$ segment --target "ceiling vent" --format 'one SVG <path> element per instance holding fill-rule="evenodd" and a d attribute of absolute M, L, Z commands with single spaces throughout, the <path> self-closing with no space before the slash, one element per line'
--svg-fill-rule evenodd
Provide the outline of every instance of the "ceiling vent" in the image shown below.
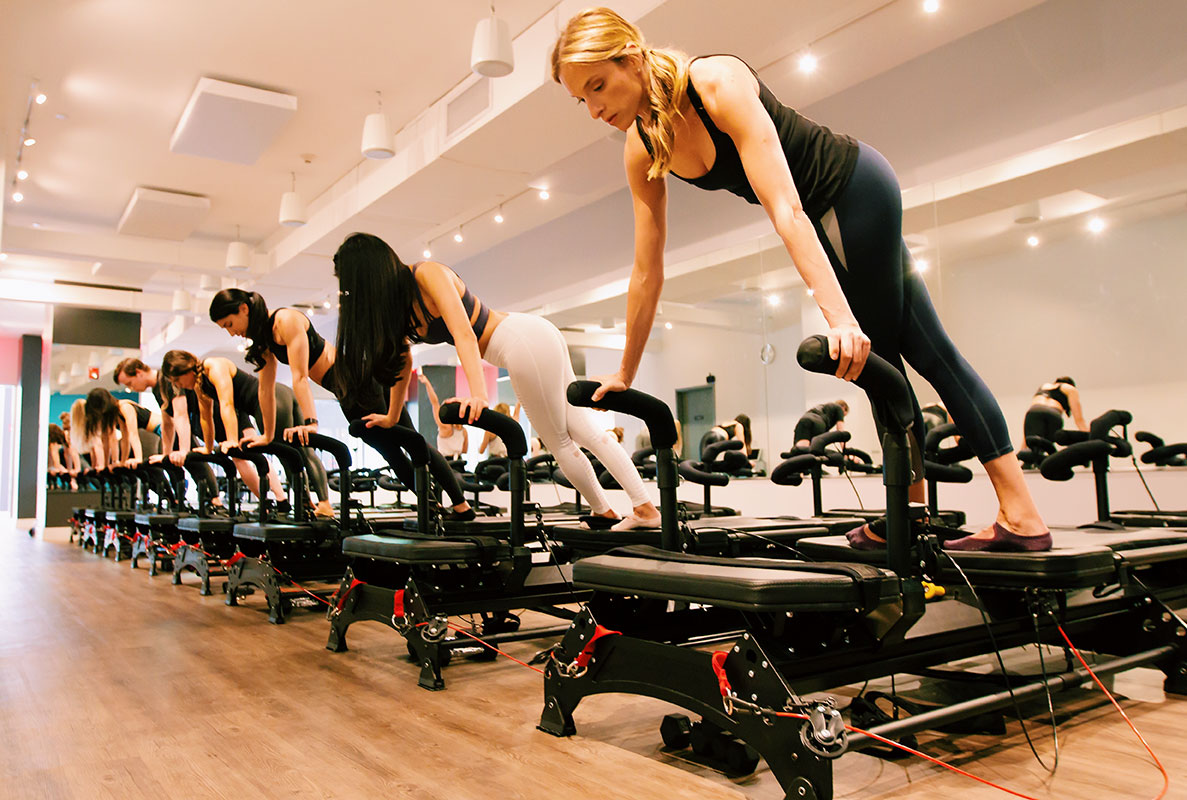
<path fill-rule="evenodd" d="M 491 81 L 487 78 L 482 78 L 449 102 L 446 111 L 446 135 L 451 136 L 458 132 L 490 107 Z"/>
<path fill-rule="evenodd" d="M 117 227 L 119 233 L 175 241 L 181 241 L 190 236 L 206 217 L 210 208 L 210 199 L 204 196 L 140 187 L 136 187 Z"/>
<path fill-rule="evenodd" d="M 253 165 L 275 138 L 283 126 L 297 110 L 297 98 L 293 95 L 207 78 L 201 77 L 183 112 L 171 139 L 170 150 L 174 153 L 193 155 L 244 165 Z"/>

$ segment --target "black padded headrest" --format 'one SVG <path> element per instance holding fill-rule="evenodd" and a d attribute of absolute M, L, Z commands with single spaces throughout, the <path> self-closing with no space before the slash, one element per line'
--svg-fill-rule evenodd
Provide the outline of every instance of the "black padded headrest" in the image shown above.
<path fill-rule="evenodd" d="M 691 482 L 703 485 L 723 487 L 729 483 L 728 474 L 709 472 L 702 467 L 706 466 L 700 462 L 687 461 L 681 461 L 678 467 L 679 474 Z"/>
<path fill-rule="evenodd" d="M 521 459 L 527 455 L 527 445 L 523 430 L 517 421 L 490 408 L 486 408 L 472 424 L 473 426 L 492 433 L 502 439 L 507 449 L 508 458 Z M 439 408 L 439 420 L 444 424 L 463 425 L 468 424 L 460 416 L 460 405 L 457 401 L 446 403 Z"/>
<path fill-rule="evenodd" d="M 803 482 L 803 474 L 810 472 L 817 464 L 818 460 L 815 456 L 808 454 L 801 454 L 788 458 L 775 467 L 770 476 L 771 482 L 777 485 L 798 486 Z"/>
<path fill-rule="evenodd" d="M 648 429 L 652 445 L 658 449 L 673 448 L 676 442 L 677 437 L 674 419 L 670 408 L 659 399 L 634 389 L 630 389 L 620 392 L 607 392 L 595 405 L 592 401 L 592 395 L 600 385 L 597 381 L 575 381 L 569 385 L 567 392 L 568 402 L 575 406 L 600 408 L 630 415 L 642 419 Z"/>
<path fill-rule="evenodd" d="M 909 429 L 913 423 L 914 413 L 910 388 L 903 374 L 879 356 L 871 352 L 861 373 L 854 383 L 868 394 L 873 402 L 881 406 L 890 417 L 886 422 L 894 422 L 903 430 Z M 827 338 L 822 335 L 815 335 L 805 339 L 800 345 L 797 352 L 797 360 L 803 369 L 822 374 L 835 374 L 838 364 L 837 360 L 830 358 Z"/>
<path fill-rule="evenodd" d="M 851 440 L 851 435 L 850 431 L 831 430 L 813 437 L 810 442 L 809 451 L 816 455 L 824 455 L 827 447 L 832 444 L 839 443 L 845 443 Z"/>
<path fill-rule="evenodd" d="M 428 447 L 424 439 L 416 430 L 400 425 L 396 425 L 387 429 L 386 435 L 394 439 L 397 445 L 405 451 L 413 465 L 417 467 L 427 465 L 429 458 Z M 352 437 L 361 438 L 366 429 L 366 423 L 362 420 L 352 420 L 349 425 L 348 431 Z"/>
<path fill-rule="evenodd" d="M 1070 480 L 1073 476 L 1072 467 L 1088 464 L 1101 455 L 1108 455 L 1113 448 L 1108 442 L 1097 440 L 1088 440 L 1071 445 L 1058 452 L 1046 457 L 1040 465 L 1040 473 L 1049 480 L 1063 481 Z"/>

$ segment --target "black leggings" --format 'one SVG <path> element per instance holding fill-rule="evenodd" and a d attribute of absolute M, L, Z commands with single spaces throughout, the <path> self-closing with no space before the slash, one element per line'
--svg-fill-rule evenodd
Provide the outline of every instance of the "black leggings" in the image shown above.
<path fill-rule="evenodd" d="M 297 420 L 303 421 L 302 413 L 293 391 L 289 386 L 276 382 L 275 389 L 276 417 L 275 436 L 281 440 L 284 430 L 298 424 Z M 322 502 L 329 499 L 328 478 L 324 465 L 313 448 L 296 446 L 302 457 L 311 487 Z M 262 426 L 262 414 L 253 413 L 259 419 Z"/>
<path fill-rule="evenodd" d="M 828 431 L 829 428 L 825 420 L 817 414 L 809 412 L 804 414 L 799 420 L 795 426 L 793 443 L 799 442 L 805 440 L 809 441 L 815 437 Z"/>
<path fill-rule="evenodd" d="M 1053 442 L 1057 432 L 1063 429 L 1063 414 L 1056 410 L 1047 406 L 1035 404 L 1029 407 L 1024 418 L 1024 437 L 1037 436 Z"/>
<path fill-rule="evenodd" d="M 364 429 L 359 438 L 379 453 L 393 470 L 398 480 L 411 490 L 415 490 L 415 471 L 403 448 L 399 446 L 397 438 L 387 429 L 377 426 Z M 339 405 L 348 421 L 355 421 L 371 413 L 387 413 L 387 394 L 375 383 L 370 392 L 362 393 L 348 402 L 339 397 Z M 448 496 L 453 507 L 466 501 L 457 479 L 457 475 L 437 449 L 426 443 L 429 455 L 429 471 Z M 332 365 L 322 377 L 322 385 L 337 395 L 335 378 Z M 416 430 L 406 406 L 402 409 L 398 424 L 403 427 Z"/>
<path fill-rule="evenodd" d="M 873 351 L 905 374 L 904 359 L 935 388 L 952 419 L 981 461 L 987 462 L 1013 451 L 1004 417 L 989 388 L 961 355 L 945 331 L 930 300 L 924 281 L 910 266 L 911 259 L 902 236 L 901 188 L 887 160 L 875 150 L 862 142 L 853 175 L 833 207 L 844 259 L 842 264 L 835 242 L 829 239 L 821 222 L 815 226 L 858 323 L 871 341 Z M 918 402 L 912 391 L 915 420 L 913 433 L 921 453 L 925 428 Z"/>

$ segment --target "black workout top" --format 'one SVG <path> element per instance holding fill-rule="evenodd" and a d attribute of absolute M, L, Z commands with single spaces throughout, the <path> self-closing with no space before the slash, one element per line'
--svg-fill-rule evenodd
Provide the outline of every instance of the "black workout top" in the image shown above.
<path fill-rule="evenodd" d="M 810 219 L 820 220 L 834 204 L 849 181 L 857 160 L 858 144 L 852 137 L 834 133 L 783 104 L 747 64 L 758 81 L 760 101 L 772 119 L 803 207 Z M 706 127 L 715 148 L 715 160 L 707 173 L 697 178 L 685 178 L 673 172 L 673 176 L 694 186 L 707 190 L 727 190 L 755 205 L 760 203 L 746 176 L 738 150 L 730 137 L 719 129 L 708 114 L 690 76 L 687 88 L 688 98 Z M 636 128 L 648 152 L 653 154 L 651 145 L 643 129 L 641 120 L 636 119 Z"/>
<path fill-rule="evenodd" d="M 844 418 L 844 411 L 840 405 L 834 402 L 830 402 L 817 405 L 809 409 L 806 413 L 814 415 L 822 419 L 826 424 L 828 429 L 832 428 L 840 421 Z"/>
<path fill-rule="evenodd" d="M 259 401 L 258 397 L 259 383 L 257 378 L 241 369 L 236 368 L 236 372 L 232 378 L 232 397 L 237 414 L 241 416 L 249 414 L 258 407 Z M 204 371 L 200 386 L 202 392 L 218 402 L 219 400 L 216 388 Z"/>
<path fill-rule="evenodd" d="M 193 390 L 182 390 L 187 402 L 187 415 L 191 423 L 192 432 L 200 431 L 200 412 L 197 395 Z M 172 401 L 165 398 L 162 388 L 162 383 L 159 378 L 157 385 L 152 387 L 151 391 L 161 409 L 163 415 L 173 417 Z"/>
<path fill-rule="evenodd" d="M 317 333 L 308 317 L 304 317 L 307 323 L 306 332 L 309 344 L 308 349 L 309 357 L 307 367 L 311 367 L 316 363 L 325 350 L 326 344 L 325 339 Z M 288 346 L 276 342 L 273 334 L 269 339 L 268 348 L 280 363 L 288 365 Z M 276 313 L 282 309 L 276 309 L 269 318 L 270 330 L 274 329 Z"/>
<path fill-rule="evenodd" d="M 151 418 L 151 411 L 147 408 L 133 401 L 125 401 L 130 403 L 134 408 L 137 421 L 137 428 L 142 429 L 147 429 Z"/>
<path fill-rule="evenodd" d="M 443 318 L 431 316 L 425 304 L 418 285 L 415 281 L 415 273 L 421 262 L 410 267 L 414 277 L 415 300 L 421 311 L 413 310 L 414 317 L 419 316 L 421 322 L 425 324 L 426 330 L 422 335 L 414 329 L 420 326 L 415 320 L 410 328 L 409 338 L 413 341 L 429 344 L 449 343 L 456 344 Z M 477 339 L 481 339 L 489 318 L 489 309 L 471 293 L 467 286 L 462 297 L 462 303 Z M 477 306 L 478 312 L 475 318 L 475 311 Z"/>
<path fill-rule="evenodd" d="M 1054 389 L 1045 389 L 1041 387 L 1035 391 L 1035 396 L 1045 396 L 1058 402 L 1062 407 L 1066 415 L 1071 416 L 1070 402 L 1065 392 L 1057 385 Z"/>

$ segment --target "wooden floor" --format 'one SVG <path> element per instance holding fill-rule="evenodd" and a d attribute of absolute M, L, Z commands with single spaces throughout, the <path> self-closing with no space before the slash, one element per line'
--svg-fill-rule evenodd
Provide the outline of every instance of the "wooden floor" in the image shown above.
<path fill-rule="evenodd" d="M 434 694 L 420 689 L 399 637 L 383 626 L 361 623 L 350 630 L 351 653 L 334 655 L 324 649 L 328 624 L 319 613 L 300 612 L 285 626 L 268 625 L 261 601 L 252 596 L 239 608 L 227 608 L 220 597 L 199 598 L 193 578 L 174 588 L 167 573 L 154 578 L 66 544 L 63 531 L 34 540 L 6 525 L 0 536 L 0 798 L 440 798 L 691 798 L 782 798 L 766 767 L 737 782 L 662 750 L 657 723 L 670 708 L 652 700 L 618 696 L 591 697 L 577 710 L 578 737 L 560 740 L 535 730 L 541 699 L 541 676 L 509 661 L 455 664 L 445 671 L 449 689 Z M 1037 798 L 1154 798 L 1162 779 L 1123 722 L 1096 694 L 1083 691 L 1060 713 L 1061 763 L 1053 780 L 1035 763 L 1015 722 L 1006 737 L 942 737 L 925 741 L 926 752 Z M 850 753 L 836 767 L 837 798 L 999 798 L 1007 795 L 916 759 L 892 762 Z M 1115 679 L 1126 709 L 1171 772 L 1170 798 L 1187 798 L 1186 699 L 1163 697 L 1156 673 L 1139 669 Z M 1038 713 L 1032 728 L 1041 754 L 1051 756 L 1049 730 Z M 529 656 L 550 642 L 524 642 L 508 648 L 518 657 Z"/>

